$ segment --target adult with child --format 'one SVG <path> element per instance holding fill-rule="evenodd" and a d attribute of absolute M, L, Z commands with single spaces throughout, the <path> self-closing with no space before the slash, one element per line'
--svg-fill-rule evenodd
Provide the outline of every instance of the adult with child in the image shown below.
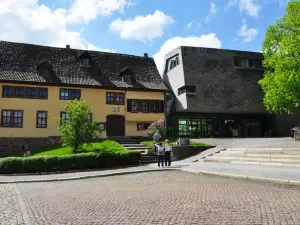
<path fill-rule="evenodd" d="M 157 129 L 154 135 L 153 134 L 154 146 L 154 152 L 156 153 L 157 152 L 156 145 L 160 140 L 161 136 L 158 130 Z"/>

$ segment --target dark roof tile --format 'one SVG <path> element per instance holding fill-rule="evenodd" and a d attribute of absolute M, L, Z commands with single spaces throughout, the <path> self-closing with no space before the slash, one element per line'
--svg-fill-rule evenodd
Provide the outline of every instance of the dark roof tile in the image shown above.
<path fill-rule="evenodd" d="M 0 41 L 0 80 L 5 81 L 47 83 L 73 85 L 80 85 L 117 88 L 132 88 L 156 90 L 167 90 L 158 72 L 153 58 L 148 58 L 136 56 L 103 52 L 51 47 L 28 44 Z M 51 65 L 53 73 L 49 82 L 40 76 L 37 69 L 39 64 L 45 61 Z M 135 81 L 129 84 L 124 82 L 120 74 L 124 68 L 130 68 L 134 73 Z M 91 56 L 90 67 L 84 67 L 80 66 L 80 57 L 87 55 Z"/>

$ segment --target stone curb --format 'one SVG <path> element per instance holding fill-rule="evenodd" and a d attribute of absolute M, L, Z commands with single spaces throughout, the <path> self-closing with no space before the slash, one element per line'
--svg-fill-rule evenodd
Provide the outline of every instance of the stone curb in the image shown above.
<path fill-rule="evenodd" d="M 300 186 L 300 180 L 289 180 L 273 178 L 258 177 L 254 176 L 250 176 L 234 174 L 218 172 L 207 171 L 199 170 L 181 169 L 181 171 L 190 173 L 199 174 L 210 175 L 224 177 L 231 178 L 235 178 L 247 180 L 260 181 L 264 182 L 280 184 L 285 185 L 296 186 Z"/>
<path fill-rule="evenodd" d="M 25 180 L 18 180 L 4 181 L 0 181 L 0 184 L 4 184 L 21 183 L 26 183 L 45 182 L 66 181 L 75 180 L 87 179 L 91 178 L 104 177 L 122 175 L 133 174 L 137 173 L 150 172 L 157 172 L 169 170 L 171 171 L 174 170 L 179 170 L 179 168 L 166 168 L 162 169 L 155 169 L 137 170 L 132 171 L 116 172 L 102 174 L 88 175 L 79 176 L 64 178 L 57 178 L 43 179 Z"/>

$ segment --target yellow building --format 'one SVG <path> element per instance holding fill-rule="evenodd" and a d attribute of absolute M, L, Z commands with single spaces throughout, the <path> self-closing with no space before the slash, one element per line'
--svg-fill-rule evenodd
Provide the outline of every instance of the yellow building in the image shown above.
<path fill-rule="evenodd" d="M 35 146 L 40 146 L 49 142 L 59 135 L 54 118 L 67 118 L 63 108 L 69 100 L 83 97 L 92 107 L 92 119 L 104 125 L 106 131 L 102 133 L 102 137 L 129 136 L 146 136 L 149 124 L 159 119 L 165 119 L 165 108 L 164 103 L 166 89 L 157 70 L 154 60 L 146 54 L 142 57 L 129 55 L 72 49 L 68 45 L 64 48 L 58 48 L 0 41 L 0 91 L 1 95 L 0 102 L 1 116 L 0 139 L 0 145 L 10 149 L 20 148 L 24 150 L 24 145 Z"/>

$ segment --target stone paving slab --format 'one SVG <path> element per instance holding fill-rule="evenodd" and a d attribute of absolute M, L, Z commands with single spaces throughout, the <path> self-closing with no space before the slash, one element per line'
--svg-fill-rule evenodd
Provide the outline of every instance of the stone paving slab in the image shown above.
<path fill-rule="evenodd" d="M 27 224 L 56 225 L 180 225 L 283 225 L 300 225 L 300 192 L 298 187 L 292 187 L 254 182 L 248 182 L 242 179 L 228 179 L 224 177 L 204 176 L 174 171 L 163 171 L 161 172 L 145 173 L 89 179 L 65 182 L 35 183 L 24 183 L 15 185 L 18 189 L 26 208 L 22 212 L 24 220 L 28 218 Z M 8 212 L 4 210 L 0 215 L 4 212 L 7 218 L 15 218 L 15 211 Z M 10 185 L 6 185 L 5 189 L 9 192 Z"/>
<path fill-rule="evenodd" d="M 208 138 L 192 139 L 193 141 L 197 141 L 197 142 L 209 144 L 213 146 L 218 146 L 226 148 L 294 148 L 299 149 L 300 147 L 300 141 L 296 141 L 292 138 L 288 137 L 278 138 L 273 137 L 271 138 Z"/>
<path fill-rule="evenodd" d="M 197 162 L 199 163 L 194 163 L 188 166 L 183 168 L 183 170 L 203 171 L 207 172 L 223 174 L 233 174 L 237 176 L 258 177 L 269 179 L 278 179 L 292 181 L 300 181 L 300 168 L 290 168 L 278 167 L 264 166 L 252 165 L 248 165 L 242 164 L 244 165 L 232 164 L 223 163 Z"/>

